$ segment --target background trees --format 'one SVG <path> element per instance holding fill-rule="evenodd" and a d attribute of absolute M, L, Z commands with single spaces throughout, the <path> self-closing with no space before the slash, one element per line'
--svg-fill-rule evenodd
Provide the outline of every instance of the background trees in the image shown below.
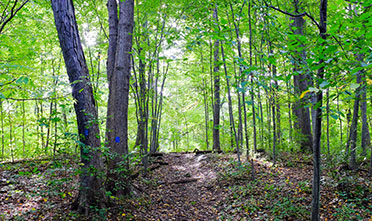
<path fill-rule="evenodd" d="M 2 1 L 0 8 L 1 15 L 0 32 L 0 111 L 1 159 L 12 159 L 80 152 L 76 145 L 84 141 L 80 135 L 85 133 L 85 126 L 74 127 L 77 122 L 72 111 L 74 101 L 81 92 L 71 97 L 70 84 L 77 80 L 90 80 L 83 92 L 91 90 L 89 112 L 94 120 L 94 134 L 105 135 L 105 145 L 95 139 L 93 147 L 104 146 L 110 147 L 116 161 L 109 166 L 109 173 L 122 160 L 119 156 L 137 152 L 141 154 L 143 165 L 147 165 L 149 153 L 199 149 L 230 150 L 243 148 L 266 152 L 273 157 L 288 152 L 314 152 L 316 159 L 323 154 L 329 154 L 350 164 L 350 168 L 357 169 L 360 163 L 370 156 L 370 137 L 369 133 L 371 81 L 371 51 L 368 45 L 371 39 L 370 16 L 371 1 L 351 2 L 340 0 L 329 2 L 322 1 L 322 7 L 311 1 L 295 1 L 288 3 L 284 1 L 165 1 L 108 1 L 108 8 L 101 2 L 93 0 L 85 1 L 74 1 L 76 9 L 76 29 L 79 26 L 82 49 L 87 57 L 83 70 L 84 79 L 68 80 L 62 56 L 59 49 L 49 3 L 36 1 Z M 319 169 L 320 161 L 316 160 L 314 166 Z M 130 41 L 133 37 L 133 51 Z"/>

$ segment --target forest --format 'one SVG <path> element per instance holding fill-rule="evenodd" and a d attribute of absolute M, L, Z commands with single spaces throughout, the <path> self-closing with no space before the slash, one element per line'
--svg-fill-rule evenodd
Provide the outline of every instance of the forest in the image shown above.
<path fill-rule="evenodd" d="M 0 0 L 0 220 L 368 220 L 372 219 L 372 148 L 370 135 L 372 110 L 372 47 L 372 0 L 205 0 Z"/>

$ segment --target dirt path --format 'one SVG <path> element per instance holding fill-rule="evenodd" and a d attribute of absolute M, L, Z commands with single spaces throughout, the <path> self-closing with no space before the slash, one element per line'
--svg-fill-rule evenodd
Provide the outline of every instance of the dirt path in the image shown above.
<path fill-rule="evenodd" d="M 154 173 L 150 174 L 148 178 L 156 182 L 153 187 L 145 186 L 142 187 L 146 197 L 145 206 L 138 210 L 133 211 L 133 215 L 135 219 L 152 220 L 217 220 L 217 212 L 216 208 L 220 201 L 221 192 L 218 187 L 213 186 L 217 176 L 216 172 L 210 163 L 212 155 L 197 155 L 193 153 L 187 153 L 185 154 L 173 154 L 165 155 L 163 160 L 169 164 L 158 169 Z"/>
<path fill-rule="evenodd" d="M 214 154 L 172 153 L 152 158 L 151 170 L 145 178 L 142 174 L 133 180 L 133 197 L 120 200 L 105 213 L 94 214 L 93 217 L 84 217 L 71 210 L 71 204 L 76 199 L 78 192 L 78 163 L 74 161 L 67 161 L 63 163 L 42 162 L 37 164 L 32 162 L 13 165 L 0 165 L 0 220 L 54 220 L 197 220 L 307 220 L 310 216 L 312 167 L 310 157 L 293 159 L 293 155 L 282 155 L 277 166 L 273 166 L 261 157 L 254 160 L 255 180 L 251 177 L 251 165 L 245 163 L 238 167 L 236 156 L 232 154 Z M 372 185 L 367 172 L 361 171 L 355 176 L 347 171 L 338 170 L 337 167 L 323 168 L 321 196 L 322 194 L 321 220 L 370 220 L 372 212 Z"/>

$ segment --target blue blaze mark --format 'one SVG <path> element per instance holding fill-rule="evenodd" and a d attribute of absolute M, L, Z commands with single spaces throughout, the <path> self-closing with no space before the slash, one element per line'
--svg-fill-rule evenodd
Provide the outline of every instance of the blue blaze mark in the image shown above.
<path fill-rule="evenodd" d="M 84 135 L 87 136 L 89 135 L 89 130 L 87 129 L 84 130 Z"/>
<path fill-rule="evenodd" d="M 120 137 L 116 137 L 115 140 L 116 143 L 119 143 L 120 141 Z"/>

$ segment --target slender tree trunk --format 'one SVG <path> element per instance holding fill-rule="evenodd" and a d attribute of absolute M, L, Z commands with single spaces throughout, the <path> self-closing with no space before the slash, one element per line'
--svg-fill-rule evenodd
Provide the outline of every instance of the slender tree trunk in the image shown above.
<path fill-rule="evenodd" d="M 40 126 L 41 138 L 41 148 L 43 149 L 45 145 L 44 132 L 44 125 L 42 125 Z M 43 103 L 44 102 L 40 101 L 40 115 L 39 119 L 43 119 L 44 118 Z"/>
<path fill-rule="evenodd" d="M 55 120 L 54 125 L 54 137 L 53 152 L 53 159 L 54 159 L 56 154 L 57 148 L 57 142 L 58 138 L 57 136 L 58 128 L 58 124 L 57 120 Z M 57 108 L 57 101 L 55 101 L 54 103 L 55 119 L 57 116 L 58 111 Z M 96 111 L 98 110 L 96 107 Z M 97 113 L 98 115 L 98 112 Z"/>
<path fill-rule="evenodd" d="M 37 138 L 36 151 L 37 152 L 39 153 L 40 141 L 40 115 L 39 111 L 40 112 L 38 104 L 38 102 L 36 99 L 35 104 L 35 110 L 36 120 L 37 124 L 35 125 L 36 127 Z"/>
<path fill-rule="evenodd" d="M 6 158 L 5 157 L 5 136 L 4 131 L 5 133 L 4 128 L 4 117 L 3 104 L 3 100 L 0 100 L 0 109 L 1 125 L 1 136 L 2 142 L 1 140 L 2 150 L 2 159 Z"/>
<path fill-rule="evenodd" d="M 362 90 L 360 85 L 355 91 L 355 98 L 354 103 L 352 120 L 349 134 L 350 134 L 348 143 L 350 146 L 350 154 L 349 158 L 350 162 L 350 166 L 353 170 L 357 169 L 356 154 L 357 135 L 358 121 L 359 115 L 360 95 Z M 361 85 L 362 79 L 361 75 L 362 75 L 361 71 L 356 72 L 356 82 Z M 359 55 L 356 55 L 358 61 L 362 61 L 363 59 L 361 54 L 357 54 Z"/>
<path fill-rule="evenodd" d="M 327 151 L 329 156 L 330 154 L 330 137 L 329 128 L 330 128 L 329 121 L 330 123 L 329 118 L 330 109 L 329 98 L 330 100 L 329 95 L 329 89 L 327 89 L 326 94 L 326 121 L 327 119 L 326 125 L 327 123 L 326 127 L 327 143 Z"/>
<path fill-rule="evenodd" d="M 206 149 L 209 150 L 209 139 L 208 135 L 209 129 L 209 118 L 208 101 L 208 93 L 206 81 L 203 77 L 203 81 L 204 97 L 203 95 L 204 101 L 204 106 L 205 124 L 205 133 Z"/>
<path fill-rule="evenodd" d="M 253 134 L 254 150 L 256 153 L 257 149 L 257 138 L 256 119 L 255 105 L 254 94 L 254 90 L 253 88 L 254 84 L 253 79 L 253 75 L 252 73 L 250 74 L 251 88 L 250 92 L 251 96 L 252 115 L 253 125 Z M 252 21 L 251 14 L 251 1 L 249 0 L 248 10 L 249 26 L 249 63 L 252 68 L 252 51 L 253 53 L 252 46 L 252 42 L 253 38 L 252 31 L 252 24 L 251 19 Z"/>
<path fill-rule="evenodd" d="M 361 101 L 361 105 L 362 125 L 362 132 L 361 141 L 362 151 L 362 156 L 366 156 L 367 152 L 366 153 L 367 148 L 369 148 L 371 144 L 371 141 L 369 129 L 367 117 L 367 101 L 366 80 L 366 76 L 365 72 L 363 73 L 362 74 L 362 82 L 363 82 L 361 94 L 362 98 Z"/>
<path fill-rule="evenodd" d="M 52 126 L 51 124 L 51 120 L 53 112 L 53 101 L 51 101 L 49 105 L 49 117 L 48 119 L 46 139 L 44 149 L 45 154 L 47 154 L 49 145 L 50 137 L 50 131 Z"/>
<path fill-rule="evenodd" d="M 13 137 L 13 120 L 11 119 L 11 115 L 12 114 L 8 113 L 9 127 L 9 147 L 10 145 L 11 157 L 13 163 L 14 161 L 14 151 L 15 141 Z"/>
<path fill-rule="evenodd" d="M 22 104 L 22 146 L 23 156 L 25 159 L 25 148 L 26 144 L 25 137 L 25 102 L 23 99 Z"/>
<path fill-rule="evenodd" d="M 219 66 L 220 68 L 219 59 L 219 46 L 220 44 L 218 39 L 216 39 L 214 43 L 214 66 L 213 70 L 214 88 L 214 98 L 213 119 L 213 150 L 215 151 L 219 151 L 221 150 L 220 143 L 220 85 Z M 214 10 L 213 16 L 215 23 L 217 23 L 217 4 Z"/>
<path fill-rule="evenodd" d="M 87 215 L 90 211 L 92 206 L 98 208 L 104 207 L 105 197 L 105 192 L 102 185 L 103 181 L 101 178 L 104 171 L 104 167 L 99 148 L 101 144 L 99 136 L 99 126 L 96 122 L 97 114 L 91 85 L 89 81 L 89 74 L 81 43 L 75 16 L 75 12 L 72 0 L 52 0 L 52 5 L 56 27 L 65 62 L 67 72 L 72 88 L 72 95 L 76 102 L 74 106 L 77 118 L 78 132 L 81 144 L 80 149 L 82 167 L 80 177 L 80 191 L 76 202 L 78 211 Z M 96 172 L 92 172 L 94 167 Z"/>
<path fill-rule="evenodd" d="M 347 115 L 347 140 L 345 154 L 346 157 L 349 157 L 349 154 L 350 150 L 349 152 L 350 140 L 350 133 L 351 129 L 350 131 L 351 123 L 351 111 L 349 107 Z"/>
<path fill-rule="evenodd" d="M 290 81 L 287 81 L 286 83 L 287 89 L 287 93 L 288 97 L 287 95 L 288 109 L 288 113 L 289 129 L 289 139 L 291 143 L 292 141 L 292 130 L 293 130 L 292 126 L 292 122 L 291 107 L 290 90 L 290 86 L 288 82 Z"/>
<path fill-rule="evenodd" d="M 276 127 L 277 143 L 280 144 L 281 142 L 282 137 L 281 132 L 281 110 L 279 100 L 278 93 L 275 93 L 276 115 Z M 279 85 L 277 80 L 274 81 L 275 89 L 277 91 L 279 91 Z M 274 65 L 275 71 L 276 73 L 276 68 Z"/>
<path fill-rule="evenodd" d="M 273 165 L 277 164 L 276 163 L 276 153 L 277 137 L 277 132 L 275 116 L 276 116 L 276 108 L 274 95 L 274 91 L 273 90 L 272 99 L 272 110 L 273 126 Z"/>
<path fill-rule="evenodd" d="M 339 116 L 340 132 L 340 147 L 344 146 L 343 145 L 343 130 L 342 121 L 343 123 L 341 116 Z M 339 99 L 339 93 L 337 90 L 337 109 L 338 113 L 342 113 L 340 112 Z"/>
<path fill-rule="evenodd" d="M 316 95 L 316 101 L 317 106 L 315 110 L 314 134 L 313 149 L 313 175 L 312 198 L 312 205 L 311 216 L 312 221 L 316 221 L 320 220 L 320 215 L 319 211 L 320 203 L 320 176 L 321 172 L 320 169 L 321 159 L 320 155 L 321 149 L 321 134 L 322 112 L 322 103 L 323 95 L 321 89 Z M 320 5 L 320 20 L 319 25 L 320 37 L 325 41 L 327 37 L 326 32 L 327 34 L 327 0 L 321 0 Z M 323 79 L 324 75 L 324 67 L 321 67 L 318 71 L 318 79 Z M 321 66 L 324 62 L 322 58 L 319 62 Z"/>
<path fill-rule="evenodd" d="M 241 113 L 242 109 L 241 106 L 243 106 L 244 124 L 244 133 L 245 135 L 247 160 L 248 162 L 249 156 L 249 139 L 248 134 L 247 113 L 246 106 L 245 89 L 245 85 L 242 85 L 242 103 L 240 102 L 239 91 L 238 93 L 239 103 L 238 101 L 239 115 L 239 125 L 241 144 L 242 149 L 243 147 L 243 129 Z M 237 45 L 238 52 L 239 58 L 239 68 L 240 78 L 243 79 L 243 70 L 242 61 L 243 59 L 241 46 L 240 31 L 239 25 L 240 23 L 240 17 L 238 21 L 239 22 L 235 22 L 235 14 L 231 2 L 230 4 L 230 8 L 233 22 L 235 30 L 236 39 L 238 44 Z M 244 1 L 241 8 L 240 15 L 241 13 L 243 8 L 246 3 L 246 0 L 244 0 Z M 246 83 L 244 79 L 242 82 Z"/>
<path fill-rule="evenodd" d="M 229 77 L 227 71 L 226 63 L 223 45 L 221 43 L 221 53 L 223 61 L 224 68 L 226 81 L 228 93 L 228 104 L 230 120 L 230 124 L 233 131 L 233 135 L 235 139 L 235 142 L 238 159 L 239 164 L 241 164 L 240 154 L 240 150 L 238 136 L 236 131 L 233 113 L 232 105 L 231 92 L 230 88 Z"/>

